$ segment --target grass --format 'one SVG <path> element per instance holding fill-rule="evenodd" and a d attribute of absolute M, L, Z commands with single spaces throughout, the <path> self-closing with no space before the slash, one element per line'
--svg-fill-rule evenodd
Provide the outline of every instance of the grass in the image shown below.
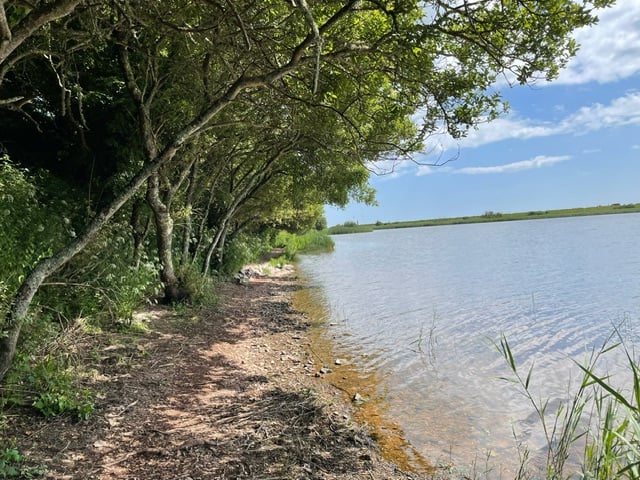
<path fill-rule="evenodd" d="M 346 222 L 342 225 L 333 226 L 329 230 L 329 234 L 357 233 L 370 232 L 374 230 L 452 225 L 460 224 L 526 220 L 578 216 L 599 215 L 640 212 L 640 203 L 622 204 L 611 204 L 613 205 L 579 208 L 524 212 L 514 213 L 504 213 L 488 211 L 481 215 L 400 222 L 377 222 L 373 224 L 364 224 L 360 225 L 353 222 Z"/>
<path fill-rule="evenodd" d="M 521 463 L 516 479 L 543 478 L 550 480 L 577 478 L 600 480 L 640 479 L 640 368 L 623 342 L 611 342 L 615 338 L 621 338 L 617 331 L 601 348 L 593 352 L 586 362 L 578 365 L 582 373 L 581 381 L 574 392 L 554 411 L 550 411 L 549 401 L 536 398 L 531 389 L 534 367 L 530 367 L 525 374 L 520 371 L 506 337 L 502 337 L 496 345 L 514 377 L 505 379 L 514 382 L 532 405 L 544 434 L 547 455 L 543 473 L 535 471 L 529 465 L 530 453 L 526 447 L 519 448 Z M 613 349 L 624 349 L 632 379 L 630 390 L 620 390 L 611 384 L 608 376 L 601 376 L 595 373 L 602 356 Z M 581 458 L 574 458 L 580 466 L 580 472 L 568 472 L 568 462 L 581 449 Z"/>
<path fill-rule="evenodd" d="M 334 246 L 334 242 L 326 231 L 311 230 L 301 235 L 291 233 L 284 231 L 279 232 L 275 241 L 275 246 L 284 249 L 283 255 L 289 260 L 293 260 L 298 253 L 303 253 L 307 254 L 324 252 L 333 250 Z"/>

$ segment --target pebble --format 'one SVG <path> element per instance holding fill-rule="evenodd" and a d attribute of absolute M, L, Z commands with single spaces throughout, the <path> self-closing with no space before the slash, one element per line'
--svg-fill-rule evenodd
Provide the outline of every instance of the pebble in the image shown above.
<path fill-rule="evenodd" d="M 363 396 L 356 392 L 352 398 L 352 401 L 359 404 L 365 402 L 366 400 Z"/>

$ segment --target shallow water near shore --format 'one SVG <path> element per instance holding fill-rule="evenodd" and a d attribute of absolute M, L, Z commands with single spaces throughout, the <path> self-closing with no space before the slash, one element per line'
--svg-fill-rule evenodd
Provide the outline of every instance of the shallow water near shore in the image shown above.
<path fill-rule="evenodd" d="M 516 445 L 525 442 L 535 455 L 544 456 L 543 434 L 529 404 L 514 385 L 499 378 L 510 375 L 506 363 L 492 345 L 504 333 L 524 371 L 535 362 L 532 384 L 536 393 L 555 407 L 563 402 L 579 374 L 575 361 L 581 364 L 592 349 L 600 346 L 616 327 L 629 346 L 640 340 L 640 254 L 636 244 L 640 235 L 640 214 L 619 215 L 378 231 L 372 233 L 335 236 L 336 250 L 330 254 L 303 257 L 298 267 L 315 299 L 326 311 L 326 335 L 365 372 L 376 372 L 375 395 L 387 404 L 385 415 L 397 426 L 416 453 L 434 464 L 451 464 L 508 478 L 518 463 Z M 623 353 L 613 351 L 599 367 L 624 383 Z"/>

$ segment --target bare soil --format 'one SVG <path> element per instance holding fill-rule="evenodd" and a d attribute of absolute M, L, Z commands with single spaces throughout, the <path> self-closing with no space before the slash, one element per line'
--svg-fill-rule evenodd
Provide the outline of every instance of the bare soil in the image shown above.
<path fill-rule="evenodd" d="M 79 335 L 66 345 L 90 373 L 85 383 L 97 394 L 95 414 L 86 422 L 64 417 L 44 419 L 28 409 L 5 410 L 5 424 L 0 431 L 0 444 L 14 444 L 32 465 L 47 465 L 46 478 L 69 479 L 406 479 L 417 478 L 382 459 L 366 428 L 353 420 L 351 407 L 340 391 L 314 375 L 318 369 L 309 351 L 306 315 L 291 308 L 292 291 L 299 288 L 293 271 L 286 268 L 268 276 L 256 275 L 245 285 L 221 284 L 219 305 L 214 308 L 182 311 L 158 306 L 141 313 L 137 320 L 146 322 L 147 330 L 140 333 L 104 332 Z"/>

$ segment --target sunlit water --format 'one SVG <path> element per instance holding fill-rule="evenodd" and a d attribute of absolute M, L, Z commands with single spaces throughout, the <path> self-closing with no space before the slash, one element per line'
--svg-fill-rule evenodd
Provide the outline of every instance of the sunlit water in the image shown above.
<path fill-rule="evenodd" d="M 516 443 L 526 443 L 535 453 L 544 451 L 542 432 L 531 407 L 515 385 L 499 378 L 511 375 L 506 363 L 492 344 L 504 333 L 524 373 L 534 361 L 532 388 L 540 398 L 548 399 L 554 408 L 568 396 L 568 390 L 580 373 L 573 360 L 582 363 L 594 347 L 598 348 L 616 327 L 629 346 L 637 345 L 640 332 L 640 214 L 617 215 L 376 231 L 372 233 L 334 236 L 335 252 L 301 259 L 299 269 L 328 313 L 331 333 L 340 347 L 349 352 L 362 370 L 376 370 L 385 381 L 377 387 L 388 403 L 388 414 L 398 423 L 415 449 L 434 463 L 453 463 L 460 466 L 484 467 L 487 460 L 494 472 L 511 471 L 517 462 Z M 602 361 L 600 368 L 622 379 L 623 352 L 615 351 Z"/>

